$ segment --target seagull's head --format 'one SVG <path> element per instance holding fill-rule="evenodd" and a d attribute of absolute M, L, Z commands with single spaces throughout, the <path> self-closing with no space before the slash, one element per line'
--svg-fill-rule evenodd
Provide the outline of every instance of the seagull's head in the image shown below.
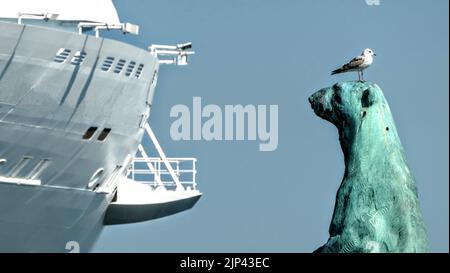
<path fill-rule="evenodd" d="M 367 56 L 376 56 L 376 55 L 372 49 L 368 48 L 364 50 L 362 54 L 362 55 Z"/>

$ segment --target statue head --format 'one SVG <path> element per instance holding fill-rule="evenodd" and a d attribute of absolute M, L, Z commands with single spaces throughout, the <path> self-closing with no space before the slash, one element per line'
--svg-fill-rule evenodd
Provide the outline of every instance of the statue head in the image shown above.
<path fill-rule="evenodd" d="M 315 113 L 320 117 L 331 122 L 341 129 L 357 124 L 365 117 L 373 106 L 384 100 L 384 98 L 378 86 L 369 83 L 353 82 L 343 82 L 321 90 L 320 90 L 308 98 Z"/>

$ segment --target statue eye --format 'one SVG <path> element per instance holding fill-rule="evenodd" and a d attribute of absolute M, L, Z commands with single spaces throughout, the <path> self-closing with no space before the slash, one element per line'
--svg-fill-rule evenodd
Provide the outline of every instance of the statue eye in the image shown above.
<path fill-rule="evenodd" d="M 374 102 L 374 99 L 372 95 L 371 97 L 371 93 L 370 89 L 366 89 L 363 93 L 361 99 L 361 103 L 362 107 L 367 108 L 371 106 Z"/>
<path fill-rule="evenodd" d="M 333 99 L 336 103 L 341 104 L 342 102 L 340 94 L 336 93 L 334 93 L 333 98 Z"/>

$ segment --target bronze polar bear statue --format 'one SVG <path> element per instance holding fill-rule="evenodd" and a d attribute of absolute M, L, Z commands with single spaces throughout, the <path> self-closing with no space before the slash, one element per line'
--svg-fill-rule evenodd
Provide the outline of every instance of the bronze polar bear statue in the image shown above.
<path fill-rule="evenodd" d="M 377 85 L 363 82 L 344 82 L 321 90 L 311 96 L 309 100 L 314 111 L 318 116 L 334 124 L 339 132 L 340 144 L 344 154 L 345 168 L 344 178 L 338 191 L 332 221 L 329 229 L 330 237 L 325 245 L 316 250 L 316 252 L 348 253 L 391 252 L 427 252 L 428 248 L 426 232 L 420 208 L 415 181 L 407 165 L 403 148 L 398 135 L 390 109 L 381 89 Z"/>

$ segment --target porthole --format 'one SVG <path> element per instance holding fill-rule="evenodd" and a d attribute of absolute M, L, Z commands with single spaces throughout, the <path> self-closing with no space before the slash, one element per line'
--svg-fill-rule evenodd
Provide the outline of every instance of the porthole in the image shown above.
<path fill-rule="evenodd" d="M 44 171 L 46 169 L 47 169 L 51 162 L 51 160 L 49 159 L 41 159 L 38 163 L 33 169 L 30 173 L 27 178 L 30 179 L 34 180 L 38 178 Z"/>
<path fill-rule="evenodd" d="M 100 134 L 98 138 L 98 141 L 105 141 L 108 136 L 112 130 L 111 128 L 105 128 Z"/>
<path fill-rule="evenodd" d="M 90 127 L 85 133 L 83 137 L 84 140 L 90 140 L 93 136 L 97 130 L 99 128 L 97 127 Z"/>
<path fill-rule="evenodd" d="M 89 183 L 88 184 L 88 188 L 92 188 L 96 185 L 103 175 L 104 174 L 104 170 L 105 169 L 101 168 L 97 170 L 92 176 Z"/>
<path fill-rule="evenodd" d="M 28 156 L 24 156 L 13 168 L 8 174 L 7 176 L 10 177 L 19 177 L 19 175 L 22 171 L 28 164 L 33 158 L 34 157 Z"/>
<path fill-rule="evenodd" d="M 1 167 L 7 163 L 7 160 L 5 159 L 0 159 L 0 167 Z"/>

